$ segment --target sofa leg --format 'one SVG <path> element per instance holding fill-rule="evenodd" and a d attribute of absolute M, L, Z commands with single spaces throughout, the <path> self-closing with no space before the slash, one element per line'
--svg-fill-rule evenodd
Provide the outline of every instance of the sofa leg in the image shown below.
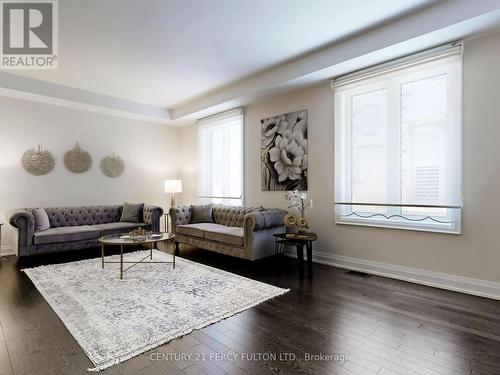
<path fill-rule="evenodd" d="M 178 255 L 179 255 L 179 245 L 180 243 L 176 241 L 175 242 L 175 254 Z"/>

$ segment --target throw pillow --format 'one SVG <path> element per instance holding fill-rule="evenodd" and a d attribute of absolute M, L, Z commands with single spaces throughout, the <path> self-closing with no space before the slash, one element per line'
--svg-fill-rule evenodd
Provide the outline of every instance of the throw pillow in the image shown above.
<path fill-rule="evenodd" d="M 191 205 L 191 212 L 192 216 L 191 222 L 194 223 L 213 223 L 212 212 L 212 206 L 213 205 L 210 204 L 206 205 Z"/>
<path fill-rule="evenodd" d="M 46 230 L 50 228 L 50 223 L 48 215 L 45 210 L 46 209 L 40 208 L 36 208 L 32 210 L 32 211 L 35 221 L 35 231 L 42 231 Z"/>
<path fill-rule="evenodd" d="M 137 203 L 137 204 L 125 202 L 123 206 L 122 215 L 121 214 L 120 222 L 126 222 L 139 223 L 143 221 L 143 211 L 144 203 Z"/>

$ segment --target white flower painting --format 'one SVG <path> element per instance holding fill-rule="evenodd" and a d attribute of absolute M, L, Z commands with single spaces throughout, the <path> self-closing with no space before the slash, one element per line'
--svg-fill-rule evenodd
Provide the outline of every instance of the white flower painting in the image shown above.
<path fill-rule="evenodd" d="M 263 191 L 283 191 L 294 190 L 307 191 L 307 185 L 308 148 L 307 133 L 307 110 L 301 110 L 261 120 L 261 182 Z"/>

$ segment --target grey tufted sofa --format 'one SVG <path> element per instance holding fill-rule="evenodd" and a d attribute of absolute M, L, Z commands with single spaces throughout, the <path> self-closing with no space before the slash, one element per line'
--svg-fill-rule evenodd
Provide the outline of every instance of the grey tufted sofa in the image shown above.
<path fill-rule="evenodd" d="M 70 250 L 75 250 L 95 247 L 99 245 L 98 238 L 105 235 L 128 232 L 133 229 L 140 227 L 158 232 L 160 224 L 160 219 L 163 214 L 163 208 L 152 206 L 143 206 L 143 223 L 120 222 L 123 205 L 110 206 L 66 207 L 45 208 L 49 218 L 50 228 L 43 231 L 35 231 L 35 219 L 32 213 L 32 209 L 23 209 L 14 211 L 9 219 L 10 224 L 18 229 L 18 256 L 24 256 Z"/>
<path fill-rule="evenodd" d="M 287 211 L 278 209 L 265 209 L 261 207 L 231 207 L 215 205 L 212 210 L 213 223 L 191 223 L 191 206 L 182 206 L 172 207 L 169 212 L 172 222 L 172 230 L 175 235 L 176 246 L 181 243 L 245 259 L 254 260 L 274 254 L 274 238 L 272 234 L 286 232 L 283 223 L 283 219 Z"/>

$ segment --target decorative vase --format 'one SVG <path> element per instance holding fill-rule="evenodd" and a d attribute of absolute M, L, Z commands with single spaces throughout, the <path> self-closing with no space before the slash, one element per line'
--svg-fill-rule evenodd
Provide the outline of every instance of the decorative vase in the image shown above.
<path fill-rule="evenodd" d="M 298 234 L 305 234 L 309 228 L 308 221 L 303 217 L 297 221 Z"/>

